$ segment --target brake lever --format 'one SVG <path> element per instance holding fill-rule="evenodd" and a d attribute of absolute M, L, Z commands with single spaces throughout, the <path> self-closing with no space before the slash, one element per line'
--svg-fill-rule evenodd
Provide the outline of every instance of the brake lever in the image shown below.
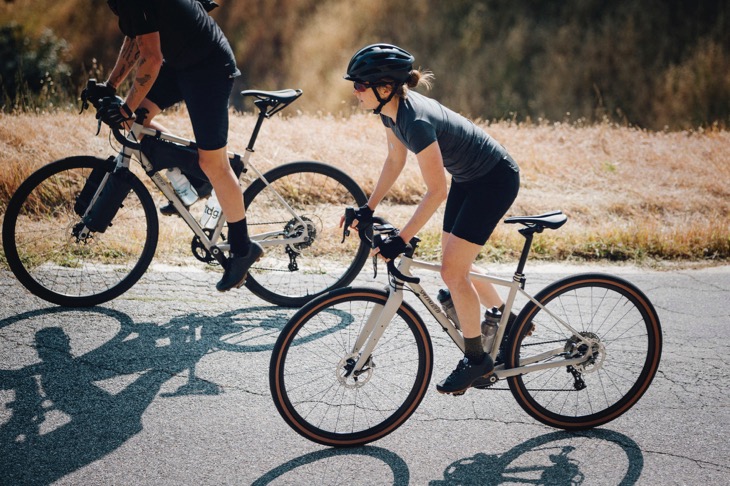
<path fill-rule="evenodd" d="M 347 207 L 345 211 L 345 218 L 343 226 L 343 235 L 341 243 L 344 243 L 346 238 L 350 236 L 350 226 L 355 218 L 355 209 L 352 207 Z"/>

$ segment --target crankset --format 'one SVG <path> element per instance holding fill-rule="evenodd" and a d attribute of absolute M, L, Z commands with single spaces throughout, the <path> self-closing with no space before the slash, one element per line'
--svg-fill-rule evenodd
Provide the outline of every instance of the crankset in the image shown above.
<path fill-rule="evenodd" d="M 218 261 L 213 256 L 210 252 L 203 244 L 199 237 L 196 234 L 191 241 L 191 250 L 196 259 L 202 262 L 213 265 L 219 265 Z M 213 236 L 214 230 L 205 228 L 203 231 L 209 239 Z M 220 238 L 225 241 L 225 235 L 221 233 Z"/>

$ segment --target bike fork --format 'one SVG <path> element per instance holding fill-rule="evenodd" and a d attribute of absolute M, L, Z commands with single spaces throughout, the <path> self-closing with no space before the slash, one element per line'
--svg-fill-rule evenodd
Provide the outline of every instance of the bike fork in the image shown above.
<path fill-rule="evenodd" d="M 352 349 L 352 354 L 359 354 L 359 357 L 353 369 L 353 373 L 357 374 L 369 363 L 372 352 L 401 305 L 404 297 L 402 288 L 390 288 L 388 299 L 384 306 L 375 306 L 359 335 Z"/>

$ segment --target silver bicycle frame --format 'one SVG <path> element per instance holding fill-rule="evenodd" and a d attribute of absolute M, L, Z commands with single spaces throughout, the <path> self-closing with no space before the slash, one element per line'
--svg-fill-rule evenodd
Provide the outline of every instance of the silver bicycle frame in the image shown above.
<path fill-rule="evenodd" d="M 464 352 L 464 339 L 453 323 L 445 316 L 438 303 L 434 302 L 419 283 L 403 282 L 392 276 L 388 300 L 384 306 L 375 306 L 353 347 L 352 354 L 360 354 L 354 369 L 356 373 L 366 365 L 377 343 L 394 316 L 404 299 L 403 289 L 406 285 L 423 304 L 460 349 Z M 489 355 L 495 356 L 499 349 L 510 313 L 518 292 L 532 302 L 584 343 L 590 346 L 591 342 L 582 337 L 573 327 L 539 303 L 534 297 L 526 292 L 517 278 L 511 280 L 478 273 L 470 272 L 471 278 L 509 288 L 504 311 Z M 537 363 L 543 360 L 564 353 L 563 346 L 522 360 L 521 367 L 506 369 L 503 363 L 495 367 L 494 374 L 500 379 L 546 369 L 579 364 L 587 360 L 589 356 L 562 360 L 550 363 Z M 419 269 L 440 273 L 441 265 L 413 259 L 402 255 L 397 269 L 405 276 L 412 276 L 411 269 Z"/>
<path fill-rule="evenodd" d="M 172 203 L 182 218 L 200 240 L 204 247 L 210 251 L 216 248 L 220 251 L 228 251 L 231 247 L 227 241 L 216 244 L 221 234 L 225 220 L 225 214 L 220 217 L 210 238 L 182 202 L 172 186 L 160 172 L 156 171 L 149 177 L 158 188 Z M 281 231 L 271 232 L 251 235 L 251 239 L 258 242 L 262 247 L 270 246 L 301 243 L 309 240 L 309 229 L 307 225 L 287 202 L 270 184 L 263 174 L 250 161 L 253 150 L 246 150 L 241 158 L 244 169 L 251 168 L 259 179 L 265 184 L 267 190 L 271 190 L 278 200 L 292 216 L 304 229 L 301 235 L 295 238 L 279 239 L 271 239 L 282 235 Z M 190 147 L 193 141 L 134 123 L 126 138 L 131 142 L 137 143 L 144 135 L 157 136 L 161 139 Z M 129 168 L 131 158 L 135 157 L 147 174 L 154 171 L 154 166 L 143 152 L 124 145 L 116 159 L 117 167 L 124 167 Z M 104 178 L 94 199 L 97 197 L 106 180 Z M 231 158 L 237 154 L 229 151 L 228 154 Z"/>

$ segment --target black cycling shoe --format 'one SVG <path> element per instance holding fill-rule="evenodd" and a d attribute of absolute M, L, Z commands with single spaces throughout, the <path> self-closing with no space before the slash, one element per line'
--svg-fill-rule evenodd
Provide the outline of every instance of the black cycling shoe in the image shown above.
<path fill-rule="evenodd" d="M 463 394 L 477 380 L 490 374 L 494 368 L 494 364 L 492 359 L 487 353 L 481 362 L 472 364 L 466 357 L 460 360 L 455 370 L 444 380 L 437 384 L 436 388 L 439 393 L 458 395 Z"/>
<path fill-rule="evenodd" d="M 175 215 L 179 216 L 179 212 L 177 210 L 174 206 L 172 202 L 168 202 L 168 204 L 159 208 L 161 214 L 167 216 L 171 216 Z M 189 205 L 185 207 L 189 209 Z"/>
<path fill-rule="evenodd" d="M 263 254 L 263 249 L 258 243 L 252 242 L 247 253 L 242 255 L 235 254 L 231 253 L 226 265 L 223 276 L 216 286 L 216 289 L 221 292 L 227 291 L 233 288 L 240 288 L 245 282 L 249 269 L 256 261 L 260 259 Z"/>

